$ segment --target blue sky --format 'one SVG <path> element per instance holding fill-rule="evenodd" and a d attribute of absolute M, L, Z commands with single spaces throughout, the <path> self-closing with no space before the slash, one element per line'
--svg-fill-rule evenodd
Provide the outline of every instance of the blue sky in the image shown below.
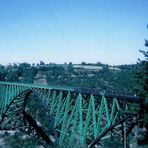
<path fill-rule="evenodd" d="M 16 62 L 26 62 L 35 63 L 41 60 L 45 61 L 47 63 L 51 62 L 60 63 L 68 62 L 79 63 L 83 61 L 90 62 L 95 62 L 99 61 L 105 63 L 113 65 L 118 64 L 129 64 L 136 63 L 137 59 L 143 57 L 138 50 L 140 49 L 144 49 L 144 39 L 148 38 L 148 31 L 146 27 L 148 23 L 148 0 L 0 0 L 0 64 L 6 64 Z"/>

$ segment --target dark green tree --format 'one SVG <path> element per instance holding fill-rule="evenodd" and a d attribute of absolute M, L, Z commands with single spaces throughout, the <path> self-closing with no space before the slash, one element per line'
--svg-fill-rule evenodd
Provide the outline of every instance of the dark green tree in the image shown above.
<path fill-rule="evenodd" d="M 0 81 L 5 81 L 5 78 L 7 74 L 7 71 L 3 65 L 0 65 Z"/>
<path fill-rule="evenodd" d="M 144 50 L 140 50 L 140 51 L 144 56 L 145 57 L 144 60 L 140 60 L 140 58 L 138 61 L 136 75 L 136 80 L 137 84 L 136 89 L 135 89 L 137 93 L 140 98 L 141 102 L 140 101 L 141 108 L 139 114 L 141 122 L 141 125 L 145 127 L 147 131 L 145 136 L 145 140 L 148 140 L 148 40 L 145 40 L 145 45 L 146 49 Z"/>
<path fill-rule="evenodd" d="M 40 61 L 40 65 L 45 65 L 44 61 Z"/>
<path fill-rule="evenodd" d="M 18 82 L 19 81 L 19 77 L 18 72 L 15 68 L 14 71 L 12 68 L 11 72 L 10 70 L 6 76 L 6 81 L 13 82 Z"/>
<path fill-rule="evenodd" d="M 70 73 L 74 73 L 74 71 L 73 64 L 70 62 L 67 67 L 67 71 Z"/>

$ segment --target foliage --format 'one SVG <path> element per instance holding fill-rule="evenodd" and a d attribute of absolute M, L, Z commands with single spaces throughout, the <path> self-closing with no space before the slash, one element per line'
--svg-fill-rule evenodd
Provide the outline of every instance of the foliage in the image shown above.
<path fill-rule="evenodd" d="M 140 52 L 144 55 L 145 59 L 143 60 L 139 60 L 137 65 L 136 76 L 135 74 L 136 82 L 137 84 L 135 89 L 141 100 L 141 109 L 139 113 L 140 115 L 141 120 L 142 118 L 142 123 L 144 123 L 145 128 L 146 126 L 147 132 L 147 136 L 146 136 L 148 140 L 148 42 L 146 39 L 145 41 L 145 45 L 146 49 L 144 50 L 140 50 Z"/>
<path fill-rule="evenodd" d="M 15 135 L 5 135 L 4 139 L 5 143 L 4 147 L 15 148 L 36 148 L 38 144 L 34 138 L 30 137 L 23 138 L 23 135 L 20 133 L 15 133 Z"/>
<path fill-rule="evenodd" d="M 0 80 L 3 81 L 4 81 L 7 74 L 7 71 L 3 65 L 0 65 Z"/>
<path fill-rule="evenodd" d="M 32 65 L 28 63 L 10 64 L 7 66 L 0 65 L 0 80 L 3 81 L 19 82 L 26 83 L 33 83 L 36 75 L 39 71 L 41 75 L 42 74 L 46 75 L 46 79 L 48 84 L 73 86 L 73 87 L 96 88 L 102 90 L 110 90 L 114 91 L 121 92 L 121 91 L 125 93 L 129 91 L 133 91 L 134 82 L 133 79 L 133 72 L 135 68 L 135 65 L 126 65 L 116 66 L 121 70 L 113 70 L 109 69 L 107 65 L 101 63 L 101 64 L 103 68 L 102 70 L 98 69 L 97 71 L 88 72 L 88 71 L 82 68 L 79 72 L 75 71 L 75 69 L 72 63 L 62 65 L 50 64 L 46 64 L 42 61 L 40 62 L 45 64 L 43 64 L 35 66 L 35 64 L 31 66 Z M 92 64 L 88 66 L 91 66 L 93 65 L 98 66 L 96 64 Z M 100 65 L 100 62 L 96 63 Z"/>
<path fill-rule="evenodd" d="M 139 62 L 137 66 L 136 76 L 135 76 L 138 83 L 137 87 L 136 88 L 137 91 L 139 96 L 140 96 L 145 105 L 148 104 L 148 45 L 146 40 L 145 46 L 147 47 L 147 49 L 145 50 L 140 50 L 140 52 L 144 54 L 145 58 L 145 60 L 139 60 Z"/>
<path fill-rule="evenodd" d="M 92 73 L 88 73 L 87 71 L 83 71 L 79 73 L 75 72 L 73 67 L 72 66 L 73 65 L 68 65 L 68 67 L 71 66 L 71 69 L 70 71 L 69 69 L 65 70 L 62 66 L 56 67 L 58 66 L 54 66 L 49 70 L 47 72 L 47 81 L 49 85 L 52 84 L 64 85 L 76 87 L 92 88 L 96 88 L 102 90 L 110 90 L 114 91 L 121 92 L 121 91 L 125 93 L 129 91 L 133 91 L 134 82 L 133 81 L 133 69 L 131 70 L 127 69 L 116 71 L 118 70 L 110 70 L 109 68 L 105 67 L 101 70 L 96 71 L 98 72 Z"/>
<path fill-rule="evenodd" d="M 36 67 L 32 66 L 28 63 L 21 63 L 17 64 L 13 63 L 15 64 L 10 64 L 7 66 L 0 65 L 0 80 L 3 81 L 18 82 L 20 82 L 33 83 L 35 75 L 36 75 L 38 70 L 37 69 Z"/>

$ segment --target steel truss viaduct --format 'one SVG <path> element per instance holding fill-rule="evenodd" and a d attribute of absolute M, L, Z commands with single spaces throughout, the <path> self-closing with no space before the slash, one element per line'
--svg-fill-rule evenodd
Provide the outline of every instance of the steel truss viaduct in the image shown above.
<path fill-rule="evenodd" d="M 76 144 L 81 145 L 86 144 L 92 147 L 104 140 L 109 139 L 115 139 L 120 137 L 120 141 L 124 141 L 129 134 L 136 123 L 135 118 L 138 118 L 137 114 L 139 107 L 138 98 L 133 96 L 129 97 L 120 96 L 116 95 L 113 98 L 113 93 L 111 96 L 99 93 L 100 94 L 87 93 L 75 91 L 75 88 L 70 87 L 56 86 L 46 86 L 31 84 L 16 83 L 6 82 L 0 82 L 0 129 L 3 130 L 17 129 L 17 128 L 25 126 L 26 124 L 33 128 L 36 132 L 42 139 L 42 140 L 48 144 L 52 144 L 53 142 L 50 138 L 49 134 L 44 131 L 46 127 L 42 127 L 37 124 L 36 120 L 32 116 L 27 113 L 27 99 L 29 99 L 29 96 L 33 94 L 37 96 L 43 107 L 47 113 L 47 118 L 51 116 L 54 120 L 54 128 L 57 133 L 56 142 L 59 146 L 66 144 Z"/>

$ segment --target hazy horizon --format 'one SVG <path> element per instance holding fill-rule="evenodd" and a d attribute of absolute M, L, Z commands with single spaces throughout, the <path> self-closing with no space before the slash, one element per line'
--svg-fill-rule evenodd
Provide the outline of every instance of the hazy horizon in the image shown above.
<path fill-rule="evenodd" d="M 144 39 L 148 39 L 148 31 L 146 27 L 148 23 L 148 8 L 147 10 L 148 0 L 132 0 L 128 1 L 122 0 L 76 0 L 72 1 L 64 0 L 22 0 L 6 0 L 0 2 L 0 52 L 1 50 L 0 59 L 0 64 L 6 65 L 10 63 L 20 63 L 24 62 L 33 63 L 39 63 L 41 60 L 47 63 L 53 62 L 58 64 L 66 62 L 79 63 L 83 62 L 90 63 L 95 63 L 99 61 L 106 64 L 112 65 L 131 64 L 135 64 L 138 58 L 143 58 L 143 54 L 139 53 L 139 49 L 144 49 Z"/>
<path fill-rule="evenodd" d="M 7 66 L 17 64 L 17 65 L 25 63 L 37 66 L 39 64 L 40 66 L 40 61 L 36 62 L 37 63 L 33 62 L 27 62 L 23 61 L 25 62 L 14 62 L 6 64 L 1 64 L 0 62 L 0 65 L 6 66 L 7 68 Z M 82 65 L 82 62 L 85 62 L 85 61 L 83 61 L 79 63 L 67 62 L 61 63 L 57 63 L 50 61 L 52 62 L 47 62 L 43 61 L 45 65 L 51 64 L 62 65 L 72 63 L 74 65 Z M 114 66 L 127 65 L 133 65 L 137 63 L 129 64 L 114 64 L 102 63 L 103 62 L 97 61 L 99 62 L 102 64 L 110 66 Z M 90 62 L 87 63 L 88 62 L 86 62 L 86 65 L 92 64 L 92 65 L 98 64 L 96 63 L 98 62 L 92 62 L 94 63 Z M 98 66 L 100 66 L 99 64 Z"/>

